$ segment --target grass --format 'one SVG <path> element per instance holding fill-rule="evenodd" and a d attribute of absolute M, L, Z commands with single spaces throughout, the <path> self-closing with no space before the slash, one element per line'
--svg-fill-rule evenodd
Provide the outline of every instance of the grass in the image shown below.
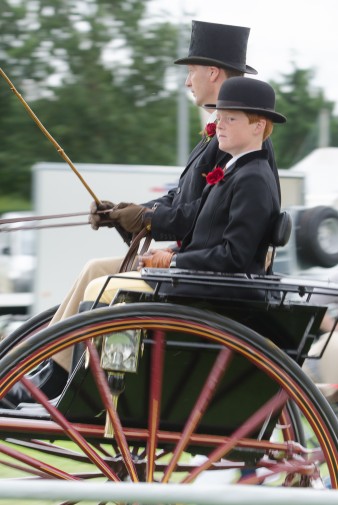
<path fill-rule="evenodd" d="M 6 212 L 19 211 L 28 211 L 32 210 L 32 202 L 28 200 L 25 200 L 19 197 L 9 196 L 1 196 L 0 199 L 0 214 L 2 214 Z"/>
<path fill-rule="evenodd" d="M 49 453 L 43 454 L 33 449 L 26 448 L 20 450 L 32 458 L 37 458 L 47 464 L 61 469 L 62 471 L 71 473 L 75 471 L 82 472 L 91 471 L 93 468 L 91 464 L 81 462 L 77 462 L 71 459 L 48 454 Z M 5 463 L 7 461 L 13 462 L 12 458 L 2 454 L 0 465 L 0 479 L 15 478 L 24 478 L 28 475 L 22 471 L 8 467 Z M 81 455 L 82 451 L 71 441 L 59 441 L 57 440 L 53 442 L 59 447 L 62 447 L 70 451 L 73 451 Z M 3 444 L 13 448 L 13 444 L 4 442 Z"/>
<path fill-rule="evenodd" d="M 82 462 L 77 462 L 70 459 L 63 458 L 47 454 L 36 456 L 37 452 L 33 449 L 25 449 L 23 452 L 29 456 L 36 457 L 45 463 L 59 468 L 63 471 L 71 473 L 76 472 L 80 473 L 93 470 L 93 467 L 89 464 Z M 12 469 L 6 466 L 5 462 L 9 461 L 13 462 L 13 459 L 5 455 L 2 455 L 0 465 L 0 487 L 2 479 L 9 479 L 32 478 L 25 473 L 16 469 Z M 30 500 L 26 499 L 20 500 L 16 499 L 10 500 L 8 498 L 4 499 L 0 499 L 0 505 L 33 505 L 57 505 L 61 500 L 47 499 L 49 500 Z M 81 454 L 81 451 L 73 442 L 61 440 L 62 441 L 53 441 L 59 446 Z M 97 501 L 83 501 L 75 503 L 90 505 L 97 505 Z M 100 479 L 93 479 L 93 482 L 105 481 L 106 479 L 101 477 Z M 9 443 L 4 444 L 13 447 L 13 445 Z M 13 479 L 13 487 L 15 486 L 15 482 Z"/>

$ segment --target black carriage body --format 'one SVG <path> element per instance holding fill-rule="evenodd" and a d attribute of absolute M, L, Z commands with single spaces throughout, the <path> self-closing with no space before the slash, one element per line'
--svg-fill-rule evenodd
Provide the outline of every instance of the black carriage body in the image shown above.
<path fill-rule="evenodd" d="M 275 351 L 278 346 L 282 361 L 285 354 L 301 365 L 314 339 L 326 310 L 326 306 L 310 304 L 311 291 L 298 286 L 282 285 L 277 277 L 251 279 L 241 275 L 227 276 L 175 270 L 145 269 L 144 278 L 156 285 L 154 295 L 121 291 L 113 303 L 134 303 L 141 315 L 145 306 L 139 302 L 161 305 L 164 315 L 169 309 L 183 317 L 188 308 L 198 309 L 203 321 L 203 315 L 219 314 L 227 320 L 236 323 L 257 333 L 257 338 L 265 337 Z M 166 358 L 163 381 L 168 385 L 161 400 L 161 429 L 178 431 L 182 428 L 192 407 L 191 400 L 201 388 L 207 373 L 221 348 L 221 344 L 208 343 L 191 335 L 172 331 L 167 333 L 166 344 Z M 219 385 L 211 406 L 199 427 L 200 432 L 212 430 L 216 434 L 222 435 L 229 433 L 277 391 L 278 386 L 265 380 L 265 373 L 239 354 L 235 354 L 226 376 Z M 151 331 L 143 340 L 144 347 L 137 374 L 126 374 L 126 387 L 119 399 L 119 414 L 127 426 L 146 428 L 148 421 L 148 395 L 150 379 Z M 104 417 L 97 414 L 104 411 L 92 376 L 80 366 L 75 372 L 58 405 L 66 416 L 75 420 L 81 418 L 102 423 Z M 191 287 L 195 283 L 209 288 L 214 283 L 218 288 L 223 286 L 225 291 L 236 286 L 237 299 L 219 296 L 212 298 L 176 296 L 172 288 L 168 296 L 167 286 L 169 282 L 171 286 L 180 285 Z M 291 292 L 306 299 L 301 301 L 283 299 L 285 293 Z M 276 422 L 276 415 L 263 435 L 268 439 Z M 257 300 L 253 294 L 258 285 L 261 300 Z M 242 291 L 252 296 L 241 298 Z M 243 329 L 239 325 L 237 330 L 240 334 Z"/>

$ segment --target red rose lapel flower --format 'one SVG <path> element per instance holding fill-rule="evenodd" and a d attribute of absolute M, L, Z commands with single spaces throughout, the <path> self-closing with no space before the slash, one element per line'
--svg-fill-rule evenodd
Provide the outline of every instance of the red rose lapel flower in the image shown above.
<path fill-rule="evenodd" d="M 202 133 L 205 140 L 208 142 L 213 138 L 216 133 L 216 123 L 214 122 L 210 122 L 212 123 L 207 123 Z"/>
<path fill-rule="evenodd" d="M 223 169 L 219 166 L 218 166 L 215 168 L 210 172 L 206 175 L 206 180 L 208 184 L 212 185 L 216 184 L 224 178 L 225 173 Z"/>

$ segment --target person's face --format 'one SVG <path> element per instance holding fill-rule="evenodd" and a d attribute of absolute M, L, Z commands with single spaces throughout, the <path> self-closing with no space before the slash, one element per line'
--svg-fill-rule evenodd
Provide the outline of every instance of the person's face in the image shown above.
<path fill-rule="evenodd" d="M 222 151 L 230 153 L 233 157 L 247 151 L 259 149 L 261 146 L 262 127 L 265 120 L 249 124 L 249 119 L 243 111 L 227 110 L 217 110 L 217 122 L 216 133 L 219 143 L 219 147 Z"/>
<path fill-rule="evenodd" d="M 213 86 L 212 71 L 212 67 L 205 66 L 199 65 L 188 65 L 188 74 L 185 83 L 186 87 L 190 89 L 195 100 L 197 106 L 202 106 L 206 103 L 212 103 L 212 98 L 214 91 Z"/>

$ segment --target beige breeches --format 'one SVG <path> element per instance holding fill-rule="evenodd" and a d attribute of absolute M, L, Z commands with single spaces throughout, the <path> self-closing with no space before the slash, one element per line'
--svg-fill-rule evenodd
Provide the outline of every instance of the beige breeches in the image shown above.
<path fill-rule="evenodd" d="M 118 291 L 123 290 L 147 292 L 153 292 L 153 289 L 140 277 L 140 273 L 136 271 L 133 271 L 117 275 L 110 280 L 99 300 L 102 303 L 110 304 Z M 85 291 L 84 297 L 84 301 L 95 301 L 97 298 L 103 286 L 107 279 L 107 275 L 103 277 L 97 278 L 90 282 Z M 127 278 L 121 278 L 123 277 L 129 277 Z"/>
<path fill-rule="evenodd" d="M 49 326 L 78 313 L 80 302 L 83 301 L 85 290 L 92 280 L 100 277 L 118 273 L 122 262 L 124 258 L 101 258 L 99 259 L 94 259 L 86 263 L 80 274 L 62 302 L 60 306 L 49 324 Z M 68 348 L 53 356 L 53 359 L 66 370 L 70 369 L 72 357 L 72 348 Z"/>

